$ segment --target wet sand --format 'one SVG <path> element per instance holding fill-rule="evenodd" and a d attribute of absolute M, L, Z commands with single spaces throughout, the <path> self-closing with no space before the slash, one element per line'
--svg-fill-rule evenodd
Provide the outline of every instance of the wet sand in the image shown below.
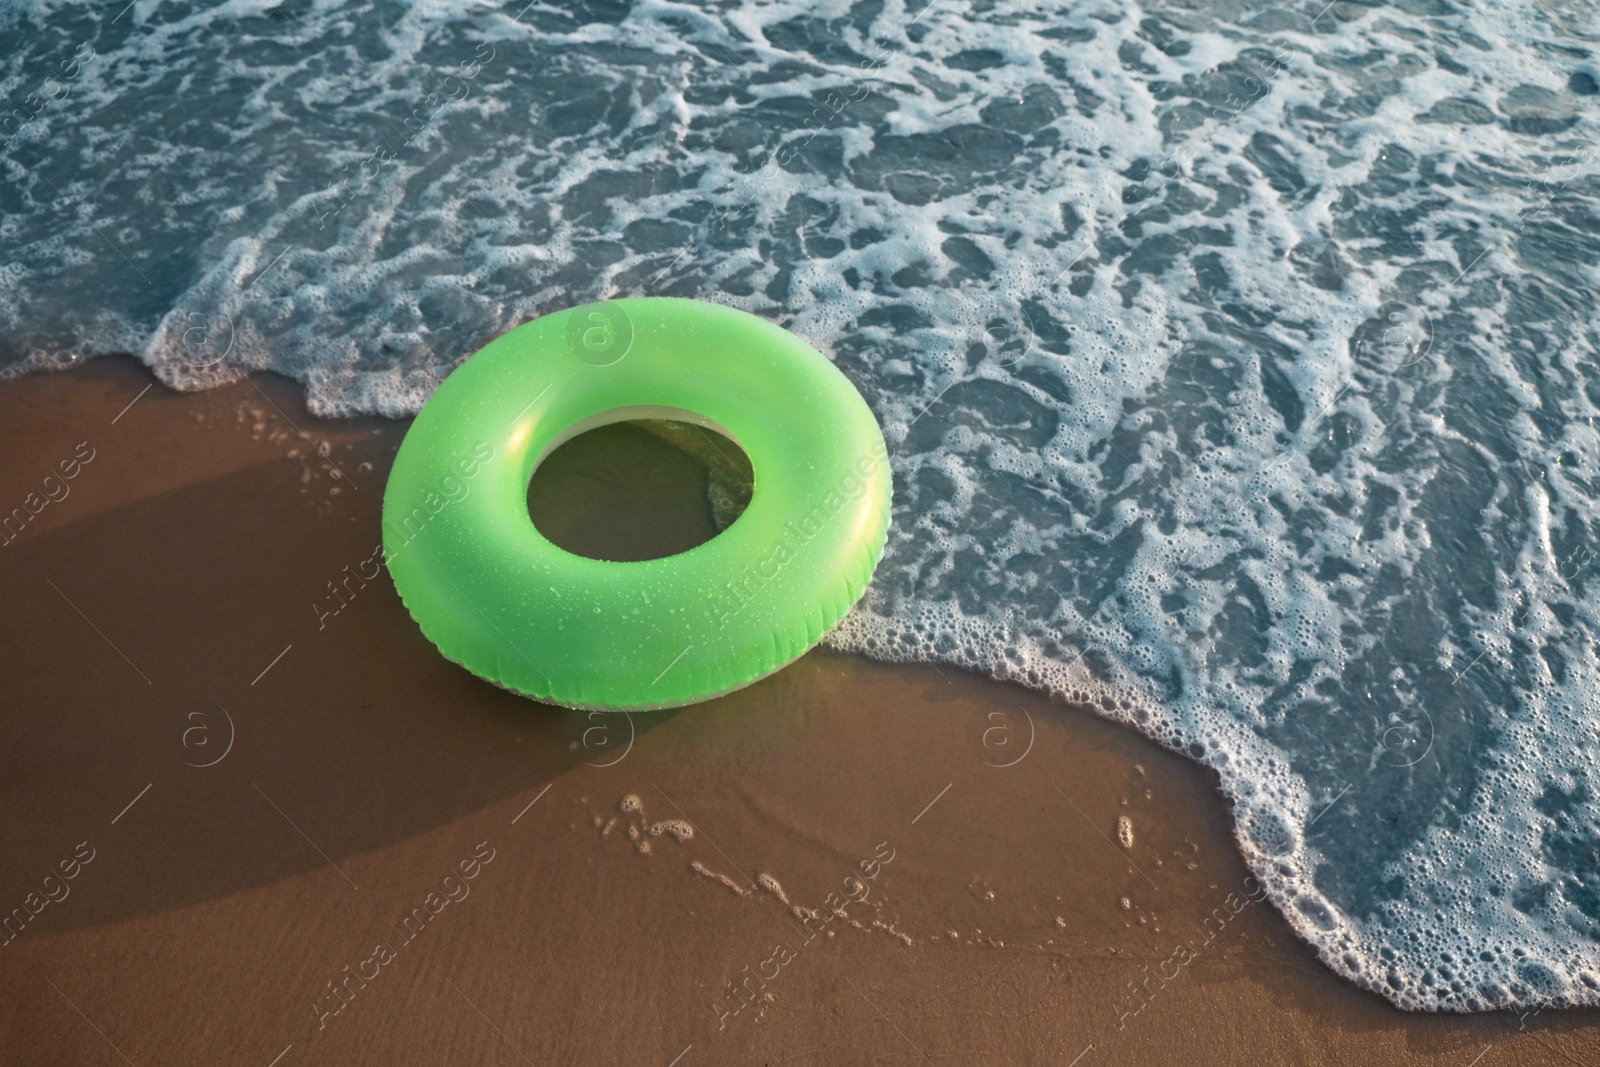
<path fill-rule="evenodd" d="M 1252 890 L 1208 772 L 1083 709 L 945 668 L 890 666 L 820 650 L 749 689 L 696 707 L 630 718 L 552 709 L 502 692 L 443 660 L 420 635 L 382 573 L 371 579 L 382 487 L 404 423 L 312 418 L 293 383 L 265 375 L 202 395 L 170 393 L 130 359 L 105 359 L 70 373 L 0 381 L 0 510 L 25 509 L 0 548 L 5 735 L 0 757 L 0 908 L 13 915 L 0 946 L 0 1062 L 139 1064 L 795 1064 L 1555 1064 L 1600 1062 L 1600 1012 L 1412 1016 L 1334 976 Z M 535 507 L 557 538 L 619 552 L 707 537 L 702 468 L 659 441 L 626 429 L 579 443 L 535 483 Z"/>

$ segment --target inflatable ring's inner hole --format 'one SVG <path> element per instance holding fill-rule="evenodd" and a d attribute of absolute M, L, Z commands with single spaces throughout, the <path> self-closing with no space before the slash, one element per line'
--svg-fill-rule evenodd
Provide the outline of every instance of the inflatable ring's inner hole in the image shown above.
<path fill-rule="evenodd" d="M 675 555 L 713 539 L 743 512 L 753 492 L 753 471 L 747 455 L 727 433 L 710 420 L 672 407 L 622 408 L 583 420 L 559 434 L 535 465 L 527 495 L 530 519 L 545 539 L 568 552 L 602 561 L 633 562 Z"/>

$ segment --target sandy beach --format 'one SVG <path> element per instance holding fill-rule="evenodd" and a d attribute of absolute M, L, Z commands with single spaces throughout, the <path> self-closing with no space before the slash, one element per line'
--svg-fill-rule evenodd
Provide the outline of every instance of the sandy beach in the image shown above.
<path fill-rule="evenodd" d="M 699 706 L 629 718 L 538 705 L 481 682 L 434 652 L 373 562 L 383 485 L 405 422 L 313 418 L 292 381 L 262 375 L 202 394 L 174 394 L 130 358 L 0 382 L 0 509 L 13 518 L 0 551 L 7 745 L 0 757 L 4 912 L 0 1062 L 20 1064 L 656 1064 L 1442 1064 L 1465 1066 L 1600 1063 L 1600 1014 L 1590 1011 L 1448 1016 L 1406 1014 L 1331 974 L 1257 891 L 1231 841 L 1227 809 L 1202 768 L 1082 709 L 950 669 L 885 665 L 820 649 L 753 687 Z M 621 428 L 578 441 L 536 481 L 535 506 L 568 543 L 619 553 L 709 537 L 703 467 L 646 433 Z"/>

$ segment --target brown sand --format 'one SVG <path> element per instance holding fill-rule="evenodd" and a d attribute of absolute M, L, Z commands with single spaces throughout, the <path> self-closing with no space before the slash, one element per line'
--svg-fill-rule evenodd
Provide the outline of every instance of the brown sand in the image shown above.
<path fill-rule="evenodd" d="M 312 419 L 292 383 L 265 377 L 203 395 L 176 396 L 124 359 L 0 383 L 0 509 L 18 506 L 84 441 L 95 456 L 0 554 L 5 733 L 0 759 L 0 909 L 24 908 L 63 890 L 0 949 L 1 1057 L 5 1063 L 144 1064 L 841 1064 L 1527 1064 L 1600 1062 L 1600 1014 L 1581 1012 L 1455 1017 L 1407 1015 L 1329 973 L 1268 904 L 1245 904 L 1246 876 L 1208 773 L 1087 711 L 947 669 L 894 667 L 818 650 L 764 682 L 716 702 L 630 720 L 543 707 L 497 690 L 441 659 L 418 633 L 383 574 L 334 600 L 327 585 L 371 568 L 382 487 L 403 423 Z M 618 545 L 693 540 L 708 518 L 683 490 L 705 475 L 669 448 L 620 434 L 566 458 L 546 487 L 565 536 Z M 615 519 L 641 477 L 657 486 L 643 518 Z M 44 880 L 73 850 L 93 856 L 69 882 Z"/>

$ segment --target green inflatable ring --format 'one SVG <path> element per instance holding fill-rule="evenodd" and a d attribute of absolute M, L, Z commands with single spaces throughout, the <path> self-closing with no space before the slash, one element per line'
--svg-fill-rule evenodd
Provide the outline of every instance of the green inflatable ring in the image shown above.
<path fill-rule="evenodd" d="M 408 612 L 445 657 L 487 680 L 539 700 L 585 709 L 642 710 L 685 705 L 745 686 L 797 659 L 838 623 L 864 592 L 884 548 L 890 517 L 891 477 L 882 433 L 861 395 L 826 358 L 787 331 L 748 313 L 705 302 L 667 298 L 630 298 L 584 305 L 538 318 L 492 341 L 454 370 L 422 407 L 395 457 L 382 507 L 385 562 Z M 538 464 L 562 442 L 600 425 L 642 418 L 667 418 L 709 427 L 738 443 L 750 458 L 756 484 L 746 510 L 720 535 L 682 554 L 640 562 L 607 562 L 570 554 L 542 537 L 529 518 L 526 489 Z"/>

